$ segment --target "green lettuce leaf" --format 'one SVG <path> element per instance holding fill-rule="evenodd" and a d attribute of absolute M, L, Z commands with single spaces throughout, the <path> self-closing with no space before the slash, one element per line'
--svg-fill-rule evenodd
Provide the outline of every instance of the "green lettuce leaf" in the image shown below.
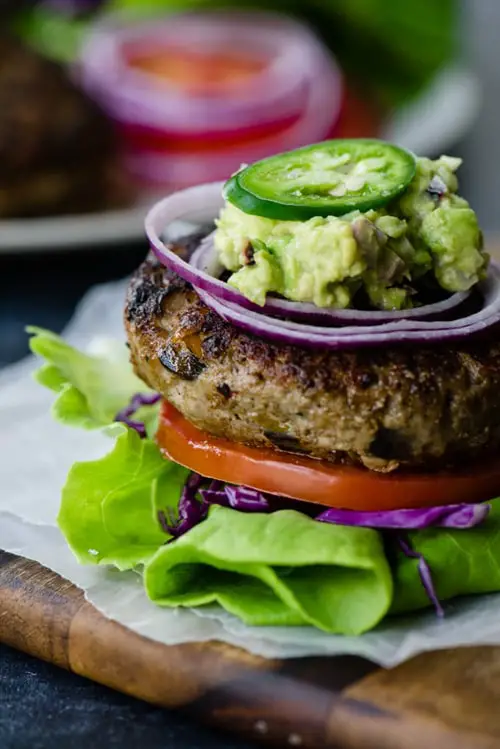
<path fill-rule="evenodd" d="M 53 417 L 65 425 L 87 429 L 101 428 L 112 424 L 116 415 L 130 400 L 136 392 L 150 392 L 146 385 L 132 372 L 126 346 L 115 341 L 109 342 L 105 356 L 88 355 L 72 347 L 59 336 L 49 331 L 34 327 L 30 327 L 26 330 L 31 334 L 30 345 L 32 352 L 44 358 L 46 363 L 35 373 L 35 378 L 41 385 L 52 390 L 58 394 L 52 408 Z M 137 418 L 151 422 L 151 429 L 157 413 L 156 409 L 149 407 L 137 412 Z"/>
<path fill-rule="evenodd" d="M 148 594 L 157 604 L 171 606 L 194 606 L 216 602 L 248 624 L 257 626 L 310 624 L 329 632 L 345 634 L 359 634 L 374 627 L 385 615 L 417 611 L 431 606 L 418 574 L 417 562 L 398 552 L 391 561 L 394 592 L 386 577 L 387 569 L 381 534 L 371 530 L 365 535 L 358 536 L 359 529 L 321 524 L 297 512 L 285 511 L 270 515 L 246 515 L 222 508 L 212 508 L 209 519 L 172 544 L 161 548 L 145 567 L 145 583 Z M 432 577 L 440 600 L 445 601 L 464 595 L 500 592 L 500 499 L 492 502 L 492 511 L 487 521 L 477 528 L 466 530 L 429 529 L 408 534 L 413 548 L 423 554 L 431 569 Z M 387 595 L 392 597 L 389 612 L 386 607 Z"/>
<path fill-rule="evenodd" d="M 62 501 L 58 519 L 59 526 L 80 563 L 112 564 L 123 570 L 147 561 L 168 538 L 158 523 L 156 510 L 169 507 L 176 511 L 181 492 L 189 471 L 163 458 L 155 444 L 149 439 L 141 439 L 134 430 L 128 429 L 117 438 L 112 452 L 99 460 L 77 463 L 71 468 L 62 495 Z"/>
<path fill-rule="evenodd" d="M 153 602 L 168 606 L 196 606 L 216 602 L 250 625 L 312 625 L 328 632 L 344 634 L 359 634 L 372 628 L 381 620 L 389 608 L 392 597 L 392 578 L 379 534 L 370 530 L 335 526 L 319 523 L 296 511 L 283 511 L 271 514 L 246 514 L 220 507 L 212 507 L 208 519 L 171 544 L 162 547 L 144 568 L 146 589 Z"/>
<path fill-rule="evenodd" d="M 413 549 L 423 555 L 430 567 L 434 584 L 439 598 L 443 601 L 462 595 L 490 593 L 500 591 L 500 498 L 491 502 L 491 511 L 486 521 L 475 528 L 464 530 L 456 530 L 432 528 L 408 534 Z M 395 593 L 392 611 L 398 613 L 418 610 L 429 606 L 429 602 L 422 585 L 417 584 L 418 578 L 417 560 L 407 558 L 400 554 L 394 571 Z"/>

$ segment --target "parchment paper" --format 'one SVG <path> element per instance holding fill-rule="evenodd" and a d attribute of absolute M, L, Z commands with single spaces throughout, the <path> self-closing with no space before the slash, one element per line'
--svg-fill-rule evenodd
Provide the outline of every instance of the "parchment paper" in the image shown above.
<path fill-rule="evenodd" d="M 359 654 L 390 668 L 419 652 L 461 645 L 500 644 L 500 595 L 479 596 L 447 604 L 447 616 L 444 621 L 437 620 L 432 612 L 419 616 L 389 620 L 373 632 L 356 638 L 327 635 L 311 628 L 250 628 L 216 606 L 195 610 L 170 610 L 156 607 L 146 598 L 139 575 L 133 572 L 121 573 L 113 569 L 80 566 L 72 556 L 56 526 L 60 492 L 68 469 L 74 461 L 93 459 L 111 450 L 111 439 L 95 432 L 85 432 L 60 426 L 51 420 L 49 410 L 53 395 L 33 382 L 30 375 L 37 363 L 31 358 L 0 372 L 0 548 L 38 561 L 70 580 L 84 590 L 87 598 L 104 614 L 141 634 L 168 644 L 214 639 L 222 640 L 266 657 L 289 657 L 332 654 Z M 104 338 L 124 338 L 121 321 L 125 283 L 97 287 L 87 295 L 64 334 L 72 344 L 91 350 L 100 347 Z"/>

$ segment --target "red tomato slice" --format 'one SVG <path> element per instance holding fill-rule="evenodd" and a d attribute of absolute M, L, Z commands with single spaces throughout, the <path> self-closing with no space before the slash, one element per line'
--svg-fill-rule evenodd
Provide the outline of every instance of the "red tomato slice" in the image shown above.
<path fill-rule="evenodd" d="M 387 510 L 484 501 L 500 496 L 500 461 L 465 472 L 421 474 L 394 473 L 390 474 L 375 473 L 363 468 L 337 466 L 313 459 L 280 452 L 273 449 L 251 447 L 213 436 L 195 427 L 165 400 L 162 407 L 156 440 L 163 454 L 170 459 L 204 476 L 234 484 L 248 486 L 264 492 L 332 507 L 364 511 Z"/>

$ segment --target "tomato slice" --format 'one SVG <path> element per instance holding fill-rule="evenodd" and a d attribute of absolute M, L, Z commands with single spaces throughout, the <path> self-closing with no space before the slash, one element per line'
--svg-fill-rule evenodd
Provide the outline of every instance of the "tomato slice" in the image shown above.
<path fill-rule="evenodd" d="M 500 495 L 500 462 L 465 472 L 422 474 L 378 474 L 362 468 L 338 466 L 313 459 L 280 452 L 272 449 L 250 447 L 211 435 L 195 427 L 166 401 L 162 405 L 156 440 L 161 451 L 168 458 L 204 476 L 234 484 L 248 486 L 264 492 L 336 508 L 363 511 L 388 510 L 485 501 Z"/>
<path fill-rule="evenodd" d="M 226 183 L 224 189 L 225 198 L 246 213 L 282 220 L 301 221 L 316 216 L 339 216 L 355 210 L 364 211 L 385 205 L 402 193 L 413 179 L 416 169 L 416 161 L 413 154 L 397 146 L 379 140 L 355 139 L 330 140 L 272 156 L 257 162 L 241 170 Z"/>

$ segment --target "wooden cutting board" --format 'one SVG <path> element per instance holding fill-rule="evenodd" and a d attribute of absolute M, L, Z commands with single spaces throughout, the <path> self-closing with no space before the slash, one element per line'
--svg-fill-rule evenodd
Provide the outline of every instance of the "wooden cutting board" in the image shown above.
<path fill-rule="evenodd" d="M 498 749 L 500 745 L 500 648 L 468 648 L 421 655 L 393 670 L 383 670 L 362 659 L 351 657 L 308 658 L 285 660 L 267 660 L 219 642 L 189 644 L 168 647 L 146 639 L 100 615 L 75 586 L 40 565 L 0 551 L 0 641 L 113 688 L 158 705 L 188 710 L 196 719 L 275 746 L 344 749 Z"/>

